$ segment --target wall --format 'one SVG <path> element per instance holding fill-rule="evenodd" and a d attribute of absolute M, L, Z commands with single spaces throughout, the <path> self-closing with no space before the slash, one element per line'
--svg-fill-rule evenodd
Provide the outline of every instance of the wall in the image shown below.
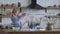
<path fill-rule="evenodd" d="M 60 10 L 58 9 L 55 10 L 54 8 L 54 10 L 48 9 L 48 13 L 45 13 L 44 10 L 40 10 L 28 9 L 24 9 L 21 11 L 31 14 L 33 14 L 37 19 L 38 17 L 39 16 L 40 19 L 41 15 L 43 18 L 43 20 L 45 19 L 46 21 L 45 17 L 43 17 L 43 16 L 47 15 L 49 12 L 54 13 L 53 15 L 55 15 L 59 13 L 60 13 Z M 0 0 L 0 4 L 3 4 L 1 3 L 5 4 L 9 3 L 8 4 L 16 3 L 17 5 L 17 2 L 21 2 L 21 6 L 25 6 L 24 7 L 28 6 L 31 2 L 31 0 L 22 0 L 24 1 L 20 0 Z M 40 5 L 44 7 L 49 6 L 55 5 L 55 4 L 59 5 L 60 4 L 60 0 L 37 0 L 37 3 Z M 11 21 L 10 18 L 7 22 L 7 18 L 3 18 L 2 21 L 2 23 L 7 24 L 9 20 L 10 21 Z M 58 24 L 59 22 L 57 18 L 56 22 L 57 21 L 56 27 L 60 28 L 60 25 Z M 35 15 L 37 14 L 41 14 L 40 15 Z M 42 26 L 45 26 L 43 23 Z M 6 21 L 5 22 L 5 20 L 6 20 Z M 44 22 L 45 24 L 45 21 Z"/>

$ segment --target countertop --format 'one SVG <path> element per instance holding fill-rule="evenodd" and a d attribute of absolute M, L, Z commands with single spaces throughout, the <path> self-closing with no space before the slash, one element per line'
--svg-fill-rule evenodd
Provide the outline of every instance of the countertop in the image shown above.
<path fill-rule="evenodd" d="M 26 31 L 19 31 L 21 30 L 18 31 L 10 29 L 3 29 L 5 30 L 0 30 L 0 34 L 60 34 L 60 29 L 58 29 L 48 30 L 42 31 L 43 30 L 32 31 L 28 31 L 30 30 Z"/>
<path fill-rule="evenodd" d="M 0 30 L 0 31 L 9 32 L 60 32 L 60 29 L 56 29 L 50 30 L 34 30 L 36 31 L 24 30 L 25 31 L 20 30 L 16 31 L 18 30 L 6 29 L 2 29 L 4 30 Z"/>

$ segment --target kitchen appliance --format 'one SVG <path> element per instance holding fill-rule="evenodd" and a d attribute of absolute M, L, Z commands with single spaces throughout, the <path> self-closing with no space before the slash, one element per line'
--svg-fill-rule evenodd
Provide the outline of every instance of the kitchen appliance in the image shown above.
<path fill-rule="evenodd" d="M 28 8 L 33 9 L 45 9 L 45 8 L 38 4 L 37 5 L 37 0 L 31 0 L 31 3 L 28 7 Z"/>

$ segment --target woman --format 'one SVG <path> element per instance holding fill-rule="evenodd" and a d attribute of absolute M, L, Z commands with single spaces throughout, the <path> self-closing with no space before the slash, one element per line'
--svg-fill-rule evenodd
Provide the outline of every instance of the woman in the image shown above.
<path fill-rule="evenodd" d="M 29 16 L 25 13 L 22 13 L 20 21 L 21 21 L 22 30 L 23 29 L 29 29 L 28 24 L 29 20 Z"/>
<path fill-rule="evenodd" d="M 11 19 L 13 23 L 13 27 L 21 29 L 20 17 L 18 14 L 18 10 L 17 12 L 16 8 L 14 8 L 11 14 Z"/>
<path fill-rule="evenodd" d="M 29 23 L 29 27 L 30 29 L 34 29 L 35 30 L 40 29 L 40 23 L 38 22 L 37 21 L 35 17 L 32 17 L 31 19 L 31 23 Z"/>

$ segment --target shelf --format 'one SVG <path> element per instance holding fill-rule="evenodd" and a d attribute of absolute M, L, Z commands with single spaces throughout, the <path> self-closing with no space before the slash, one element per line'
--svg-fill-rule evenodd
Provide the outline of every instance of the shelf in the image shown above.
<path fill-rule="evenodd" d="M 60 18 L 60 16 L 44 16 L 47 17 L 56 18 Z"/>
<path fill-rule="evenodd" d="M 27 7 L 20 7 L 23 9 L 27 9 Z"/>
<path fill-rule="evenodd" d="M 46 7 L 44 8 L 51 9 L 60 9 L 60 7 Z"/>
<path fill-rule="evenodd" d="M 8 18 L 12 16 L 3 15 L 1 16 L 0 17 L 4 18 Z"/>
<path fill-rule="evenodd" d="M 52 9 L 60 9 L 60 7 L 45 7 L 43 8 Z M 15 6 L 16 8 L 20 8 L 27 9 L 27 7 L 19 7 Z M 5 7 L 8 8 L 15 8 L 13 7 L 9 5 L 10 6 Z M 0 8 L 4 8 L 2 7 L 0 6 Z"/>
<path fill-rule="evenodd" d="M 60 7 L 45 7 L 43 8 L 52 9 L 60 9 Z M 28 7 L 22 7 L 20 8 L 25 8 L 26 9 Z"/>
<path fill-rule="evenodd" d="M 44 16 L 48 18 L 48 17 L 53 18 L 60 18 L 60 16 Z M 5 18 L 11 17 L 12 16 L 2 15 L 4 16 L 0 16 L 0 17 Z"/>
<path fill-rule="evenodd" d="M 1 7 L 0 5 L 0 8 L 7 8 L 5 9 L 13 8 L 17 8 L 18 9 L 22 7 L 16 7 L 18 6 L 13 7 L 9 6 L 5 7 Z"/>

